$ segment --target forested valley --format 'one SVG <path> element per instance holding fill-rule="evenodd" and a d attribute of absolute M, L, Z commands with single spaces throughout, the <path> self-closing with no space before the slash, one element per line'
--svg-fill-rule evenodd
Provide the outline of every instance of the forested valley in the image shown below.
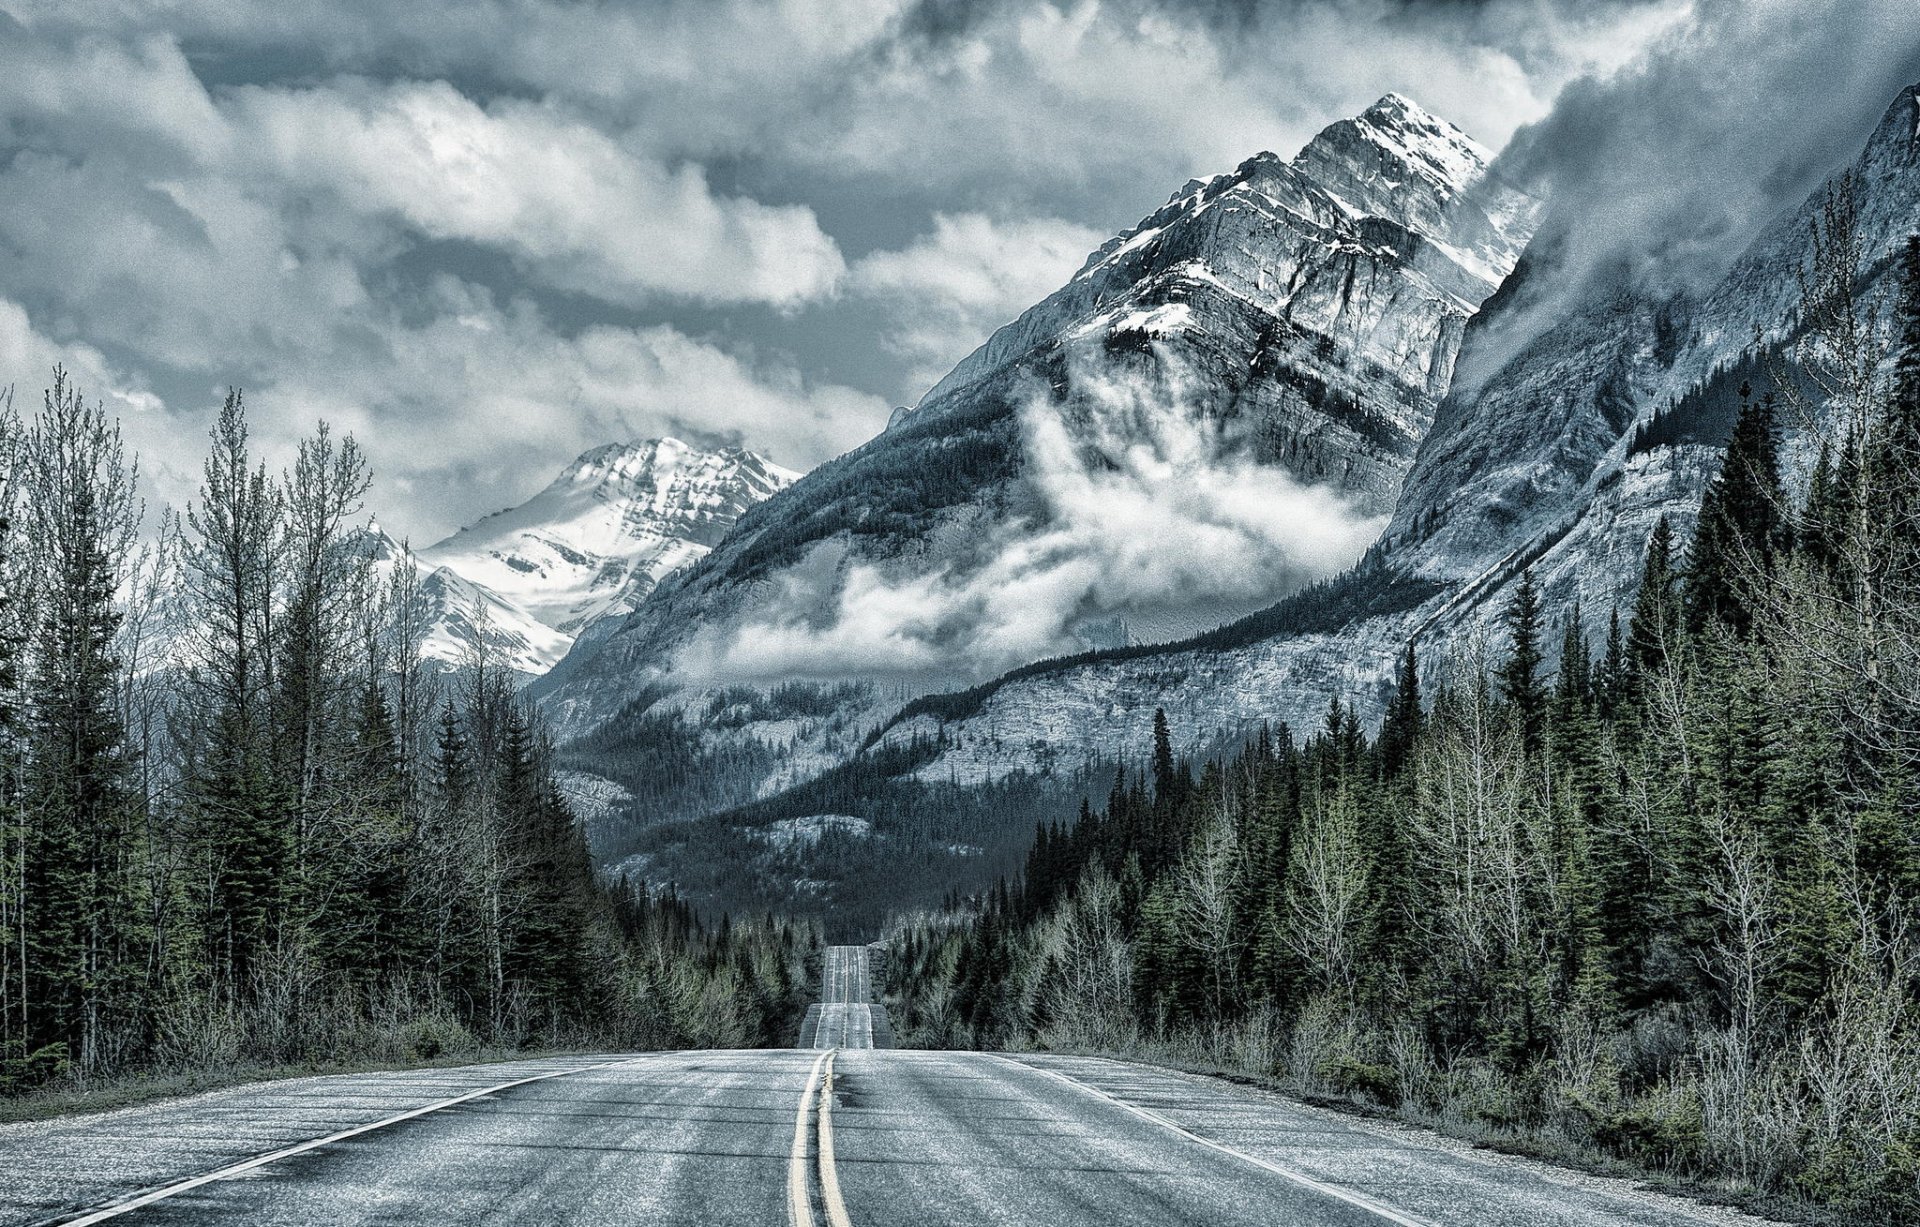
<path fill-rule="evenodd" d="M 1905 246 L 1901 300 L 1880 316 L 1854 298 L 1847 204 L 1832 199 L 1817 235 L 1791 377 L 1780 401 L 1747 395 L 1690 543 L 1661 521 L 1647 546 L 1637 598 L 1624 610 L 1548 608 L 1527 575 L 1498 629 L 1429 669 L 1409 643 L 1389 712 L 1375 737 L 1336 699 L 1319 729 L 1272 728 L 1239 753 L 1192 769 L 1173 755 L 1174 733 L 1159 720 L 1149 766 L 1124 776 L 1104 805 L 1040 830 L 1022 878 L 956 913 L 901 924 L 893 939 L 888 1000 L 904 1040 L 940 1047 L 1043 1048 L 1134 1054 L 1241 1073 L 1549 1155 L 1666 1174 L 1728 1193 L 1821 1206 L 1844 1222 L 1914 1221 L 1920 1158 L 1920 431 L 1920 237 Z M 1808 448 L 1804 463 L 1783 455 L 1783 435 Z"/>
<path fill-rule="evenodd" d="M 0 1092 L 87 1088 L 116 1078 L 452 1058 L 519 1049 L 744 1046 L 782 1042 L 791 1027 L 817 930 L 779 920 L 707 924 L 670 890 L 597 882 L 579 826 L 555 782 L 553 750 L 537 719 L 479 650 L 459 672 L 430 671 L 418 651 L 428 616 L 410 557 L 380 558 L 359 518 L 369 473 L 356 443 L 319 427 L 277 476 L 252 451 L 241 394 L 231 393 L 218 417 L 197 500 L 148 532 L 120 429 L 57 370 L 35 416 L 0 415 L 0 594 Z"/>

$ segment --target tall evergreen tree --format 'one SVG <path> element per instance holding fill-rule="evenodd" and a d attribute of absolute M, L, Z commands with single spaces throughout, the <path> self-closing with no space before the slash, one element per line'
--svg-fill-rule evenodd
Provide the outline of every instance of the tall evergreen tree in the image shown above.
<path fill-rule="evenodd" d="M 1705 492 L 1693 543 L 1688 553 L 1685 592 L 1687 630 L 1697 635 L 1717 621 L 1743 639 L 1752 632 L 1754 588 L 1785 546 L 1786 520 L 1778 466 L 1773 397 L 1753 398 L 1750 385 L 1741 384 L 1741 408 L 1718 473 Z"/>
<path fill-rule="evenodd" d="M 1383 719 L 1378 745 L 1383 773 L 1390 779 L 1398 776 L 1408 763 L 1422 727 L 1424 718 L 1419 683 L 1419 665 L 1415 643 L 1410 639 L 1405 648 L 1395 674 L 1395 692 Z"/>
<path fill-rule="evenodd" d="M 117 603 L 136 523 L 132 470 L 124 458 L 119 431 L 56 370 L 40 416 L 26 437 L 24 462 L 33 557 L 31 577 L 38 605 L 31 638 L 22 805 L 25 813 L 23 894 L 28 948 L 24 988 L 28 1049 L 60 1052 L 88 1071 L 98 1067 L 104 1049 L 120 1040 L 119 1029 L 132 1026 L 143 956 L 134 928 L 138 879 L 126 732 L 118 702 L 120 663 L 115 642 L 122 618 Z"/>
<path fill-rule="evenodd" d="M 1556 677 L 1555 696 L 1562 705 L 1590 703 L 1594 694 L 1594 673 L 1580 605 L 1576 599 L 1564 622 L 1559 665 Z"/>
<path fill-rule="evenodd" d="M 1539 594 L 1530 568 L 1523 572 L 1505 616 L 1505 624 L 1508 635 L 1508 655 L 1499 672 L 1502 695 L 1513 708 L 1519 721 L 1525 743 L 1530 749 L 1539 746 L 1547 694 L 1541 678 L 1543 659 L 1541 640 L 1542 613 Z"/>
<path fill-rule="evenodd" d="M 1665 668 L 1684 631 L 1671 525 L 1664 515 L 1659 518 L 1650 537 L 1626 637 L 1627 691 L 1634 696 L 1643 694 L 1647 677 Z"/>
<path fill-rule="evenodd" d="M 289 893 L 293 843 L 273 768 L 270 707 L 273 688 L 274 575 L 280 537 L 280 499 L 265 471 L 252 457 L 242 393 L 228 393 L 215 424 L 198 499 L 188 510 L 183 575 L 193 628 L 188 682 L 195 699 L 188 711 L 195 745 L 188 785 L 191 818 L 204 868 L 201 899 L 210 970 L 229 992 L 244 988 L 260 960 L 281 935 Z"/>
<path fill-rule="evenodd" d="M 1901 288 L 1888 408 L 1878 443 L 1879 463 L 1884 475 L 1881 484 L 1887 499 L 1886 522 L 1908 552 L 1920 549 L 1920 233 L 1908 236 L 1901 254 Z"/>

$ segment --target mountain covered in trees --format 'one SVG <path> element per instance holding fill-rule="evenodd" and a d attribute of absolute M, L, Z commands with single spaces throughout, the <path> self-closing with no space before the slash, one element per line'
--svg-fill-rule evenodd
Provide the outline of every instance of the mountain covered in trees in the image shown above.
<path fill-rule="evenodd" d="M 1787 476 L 1784 397 L 1735 388 L 1731 436 L 1688 534 L 1657 519 L 1642 550 L 1631 604 L 1618 619 L 1549 592 L 1524 565 L 1492 628 L 1436 666 L 1405 644 L 1377 736 L 1336 696 L 1311 724 L 1266 726 L 1244 747 L 1191 769 L 1164 714 L 1103 803 L 1042 827 L 1021 876 L 962 911 L 903 926 L 892 944 L 890 1010 L 900 1035 L 933 1046 L 1030 1046 L 1140 1053 L 1230 1068 L 1556 1155 L 1624 1163 L 1842 1223 L 1911 1223 L 1920 1211 L 1920 784 L 1920 234 L 1901 245 L 1894 317 L 1880 319 L 1855 397 L 1827 414 L 1804 477 Z M 1810 276 L 1806 317 L 1838 330 L 1846 286 Z M 1826 211 L 1822 242 L 1840 250 L 1849 213 Z"/>

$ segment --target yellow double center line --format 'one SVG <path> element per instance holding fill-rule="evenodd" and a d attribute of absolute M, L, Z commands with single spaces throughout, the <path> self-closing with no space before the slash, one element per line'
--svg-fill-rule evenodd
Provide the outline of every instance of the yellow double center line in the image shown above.
<path fill-rule="evenodd" d="M 798 1108 L 788 1171 L 788 1203 L 790 1227 L 817 1227 L 810 1188 L 807 1160 L 810 1108 L 817 1114 L 817 1166 L 822 1205 L 829 1227 L 852 1227 L 840 1190 L 833 1150 L 832 1115 L 833 1062 L 838 1050 L 828 1050 L 820 1054 L 813 1063 Z"/>

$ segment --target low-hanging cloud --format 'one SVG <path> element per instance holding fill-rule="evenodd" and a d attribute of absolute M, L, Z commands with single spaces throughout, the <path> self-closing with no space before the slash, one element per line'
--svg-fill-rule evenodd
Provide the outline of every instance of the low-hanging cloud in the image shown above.
<path fill-rule="evenodd" d="M 1016 665 L 1084 646 L 1084 627 L 1113 619 L 1201 619 L 1200 625 L 1255 608 L 1352 564 L 1385 525 L 1331 486 L 1304 484 L 1283 469 L 1256 461 L 1237 439 L 1195 411 L 1196 400 L 1176 367 L 1147 378 L 1088 362 L 1078 365 L 1067 406 L 1038 391 L 1021 412 L 1027 475 L 1044 511 L 993 525 L 946 562 L 875 560 L 852 553 L 841 539 L 820 543 L 770 585 L 744 620 L 702 630 L 675 659 L 672 673 L 683 680 L 718 682 L 786 678 L 886 678 L 920 684 L 947 684 L 994 675 Z"/>
<path fill-rule="evenodd" d="M 1802 202 L 1856 153 L 1899 90 L 1920 80 L 1920 29 L 1911 0 L 1863 0 L 1810 4 L 1800 0 L 1695 0 L 1685 19 L 1665 30 L 1643 55 L 1613 72 L 1585 77 L 1566 86 L 1549 116 L 1519 132 L 1494 169 L 1551 201 L 1550 214 L 1535 245 L 1536 273 L 1524 287 L 1524 297 L 1464 357 L 1459 379 L 1468 384 L 1483 378 L 1563 313 L 1601 295 L 1621 291 L 1666 295 L 1704 288 L 1720 277 L 1774 219 Z"/>

